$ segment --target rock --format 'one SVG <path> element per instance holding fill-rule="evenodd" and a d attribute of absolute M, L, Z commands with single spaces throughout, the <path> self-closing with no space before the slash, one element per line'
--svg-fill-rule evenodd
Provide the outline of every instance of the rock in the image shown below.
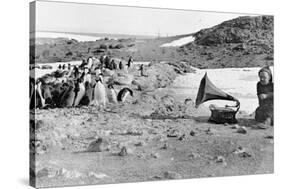
<path fill-rule="evenodd" d="M 43 168 L 41 169 L 37 172 L 36 177 L 40 178 L 43 177 L 47 177 L 49 174 L 49 169 L 47 168 Z"/>
<path fill-rule="evenodd" d="M 169 132 L 167 135 L 167 137 L 178 137 L 180 134 L 179 130 L 175 129 L 174 129 L 170 131 Z"/>
<path fill-rule="evenodd" d="M 161 147 L 159 148 L 165 150 L 169 148 L 169 145 L 167 143 L 163 143 L 165 144 Z"/>
<path fill-rule="evenodd" d="M 225 163 L 225 158 L 222 156 L 219 156 L 215 157 L 216 164 L 217 163 Z"/>
<path fill-rule="evenodd" d="M 182 179 L 182 176 L 178 173 L 169 171 L 165 171 L 167 172 L 164 172 L 164 179 Z"/>
<path fill-rule="evenodd" d="M 124 133 L 128 135 L 139 136 L 143 135 L 143 131 L 135 129 L 129 129 Z"/>
<path fill-rule="evenodd" d="M 232 152 L 236 153 L 234 154 L 238 154 L 246 151 L 245 150 L 243 147 L 242 147 L 240 146 Z"/>
<path fill-rule="evenodd" d="M 93 122 L 93 119 L 91 117 L 87 119 L 87 122 Z"/>
<path fill-rule="evenodd" d="M 122 147 L 120 152 L 117 154 L 120 156 L 127 156 L 128 155 L 127 148 L 126 147 Z"/>
<path fill-rule="evenodd" d="M 252 155 L 247 152 L 241 152 L 243 153 L 239 153 L 239 157 L 244 157 L 242 158 L 250 157 L 252 157 L 250 156 Z"/>
<path fill-rule="evenodd" d="M 190 132 L 191 137 L 192 136 L 195 136 L 196 134 L 197 133 L 192 130 Z"/>
<path fill-rule="evenodd" d="M 156 159 L 160 157 L 161 156 L 157 153 L 151 153 L 151 157 L 155 158 Z"/>
<path fill-rule="evenodd" d="M 213 135 L 212 131 L 211 133 L 211 128 L 209 127 L 206 131 L 205 129 L 205 133 L 208 135 Z"/>
<path fill-rule="evenodd" d="M 80 178 L 84 176 L 83 174 L 79 172 L 74 170 L 72 171 L 68 170 L 64 168 L 62 168 L 58 170 L 56 174 L 56 176 L 63 177 L 67 179 L 73 179 Z"/>
<path fill-rule="evenodd" d="M 241 127 L 237 124 L 236 124 L 232 126 L 231 129 L 239 129 Z"/>
<path fill-rule="evenodd" d="M 103 140 L 102 138 L 98 138 L 97 140 L 91 142 L 88 147 L 86 151 L 89 152 L 100 152 L 104 150 L 104 147 L 102 147 Z"/>
<path fill-rule="evenodd" d="M 275 137 L 272 135 L 268 135 L 264 137 L 267 139 L 273 139 Z"/>
<path fill-rule="evenodd" d="M 113 78 L 113 83 L 119 85 L 131 85 L 132 82 L 134 78 L 134 76 L 129 74 L 124 74 L 122 75 L 121 75 L 117 77 Z"/>
<path fill-rule="evenodd" d="M 88 177 L 90 177 L 94 176 L 96 178 L 101 179 L 109 177 L 109 176 L 103 173 L 101 173 L 89 172 L 88 175 Z"/>
<path fill-rule="evenodd" d="M 186 135 L 185 134 L 181 135 L 178 139 L 178 140 L 182 141 L 187 139 Z"/>
<path fill-rule="evenodd" d="M 147 144 L 143 141 L 138 141 L 140 142 L 135 143 L 135 146 L 141 147 L 139 146 L 145 146 Z"/>
<path fill-rule="evenodd" d="M 193 152 L 188 156 L 192 158 L 197 158 L 201 157 L 199 153 Z"/>
<path fill-rule="evenodd" d="M 247 132 L 247 130 L 245 126 L 241 126 L 243 127 L 239 127 L 237 130 L 237 133 L 246 134 Z"/>
<path fill-rule="evenodd" d="M 35 128 L 36 130 L 41 128 L 44 127 L 44 123 L 45 124 L 43 120 L 37 120 L 35 123 Z"/>

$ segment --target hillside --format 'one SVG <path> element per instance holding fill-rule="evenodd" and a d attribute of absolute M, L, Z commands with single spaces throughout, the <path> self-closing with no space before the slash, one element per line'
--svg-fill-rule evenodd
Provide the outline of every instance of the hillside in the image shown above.
<path fill-rule="evenodd" d="M 48 43 L 48 39 L 39 39 L 36 44 L 36 52 L 33 45 L 31 45 L 31 60 L 38 63 L 51 62 L 63 62 L 75 60 L 81 60 L 91 56 L 99 56 L 106 54 L 115 57 L 127 59 L 131 55 L 135 61 L 149 61 L 156 62 L 167 61 L 174 64 L 184 62 L 188 65 L 200 68 L 213 68 L 236 67 L 252 67 L 268 65 L 273 65 L 273 16 L 258 16 L 256 17 L 240 17 L 232 20 L 226 21 L 214 27 L 201 30 L 193 34 L 183 35 L 168 37 L 140 39 L 138 38 L 127 38 L 111 39 L 106 37 L 96 41 L 81 42 L 71 39 L 67 39 L 59 38 Z M 168 43 L 190 35 L 194 35 L 195 41 L 180 47 L 161 47 L 162 44 Z"/>
<path fill-rule="evenodd" d="M 232 67 L 248 67 L 268 65 L 273 65 L 273 16 L 259 16 L 257 17 L 242 17 L 224 22 L 214 27 L 202 30 L 194 34 L 195 40 L 194 42 L 179 48 L 179 51 L 184 59 L 192 65 L 203 68 Z"/>

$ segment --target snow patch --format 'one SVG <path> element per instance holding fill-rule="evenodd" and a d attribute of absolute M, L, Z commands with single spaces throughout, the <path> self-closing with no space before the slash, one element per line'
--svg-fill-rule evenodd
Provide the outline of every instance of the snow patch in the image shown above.
<path fill-rule="evenodd" d="M 184 45 L 189 43 L 193 41 L 194 41 L 195 38 L 192 36 L 187 36 L 189 37 L 184 37 L 173 41 L 169 43 L 162 44 L 161 47 L 175 47 Z"/>

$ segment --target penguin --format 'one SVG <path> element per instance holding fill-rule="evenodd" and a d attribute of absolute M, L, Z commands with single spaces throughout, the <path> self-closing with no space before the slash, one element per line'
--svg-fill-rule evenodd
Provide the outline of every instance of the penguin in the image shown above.
<path fill-rule="evenodd" d="M 63 83 L 58 83 L 53 85 L 53 90 L 51 91 L 53 102 L 53 106 L 55 107 L 59 107 L 60 101 L 60 95 L 62 94 L 63 90 Z"/>
<path fill-rule="evenodd" d="M 104 108 L 106 104 L 106 93 L 105 86 L 103 85 L 101 77 L 100 77 L 98 78 L 97 78 L 94 90 L 94 104 L 98 106 L 99 107 L 103 106 Z"/>
<path fill-rule="evenodd" d="M 101 73 L 99 73 L 98 78 L 102 81 L 100 82 L 104 83 L 103 74 Z"/>
<path fill-rule="evenodd" d="M 121 89 L 118 94 L 117 97 L 117 101 L 120 102 L 124 102 L 126 99 L 128 95 L 134 96 L 133 95 L 133 91 L 130 89 L 126 87 L 122 89 Z"/>
<path fill-rule="evenodd" d="M 127 68 L 130 68 L 132 63 L 133 63 L 133 60 L 131 55 L 128 60 L 127 66 L 129 67 Z"/>
<path fill-rule="evenodd" d="M 92 57 L 88 57 L 87 62 L 87 66 L 86 67 L 90 69 L 93 65 L 93 58 Z"/>
<path fill-rule="evenodd" d="M 143 65 L 142 63 L 139 69 L 139 71 L 141 71 L 140 75 L 141 73 L 141 76 L 148 77 L 148 75 L 144 74 L 144 70 Z"/>
<path fill-rule="evenodd" d="M 122 70 L 123 68 L 123 64 L 121 60 L 119 63 L 119 70 Z"/>
<path fill-rule="evenodd" d="M 98 75 L 102 73 L 100 68 L 96 68 L 95 71 L 95 75 L 98 76 L 100 76 Z"/>
<path fill-rule="evenodd" d="M 86 106 L 90 105 L 90 104 L 93 100 L 93 92 L 94 88 L 92 84 L 90 82 L 86 81 L 85 84 L 85 93 L 80 102 L 79 105 L 86 105 Z"/>
<path fill-rule="evenodd" d="M 29 92 L 30 96 L 30 100 L 29 104 L 30 106 L 30 110 L 34 109 L 38 106 L 36 105 L 39 104 L 36 100 L 36 95 L 38 100 L 39 97 L 37 96 L 38 94 L 36 90 L 35 79 L 30 77 L 29 79 L 30 85 L 30 94 Z"/>
<path fill-rule="evenodd" d="M 35 89 L 36 93 L 36 101 L 37 101 L 37 97 L 38 99 L 38 104 L 36 103 L 37 106 L 40 107 L 44 108 L 48 106 L 46 105 L 51 105 L 52 103 L 51 87 L 47 84 L 40 78 L 36 83 Z M 39 96 L 39 99 L 38 97 Z"/>
<path fill-rule="evenodd" d="M 74 78 L 77 78 L 79 74 L 79 70 L 78 67 L 74 66 L 73 70 Z"/>
<path fill-rule="evenodd" d="M 71 80 L 69 83 L 69 85 L 67 89 L 66 89 L 62 95 L 60 105 L 62 107 L 71 107 L 73 106 L 76 94 L 75 94 L 77 91 L 77 87 L 76 89 L 74 82 Z"/>
<path fill-rule="evenodd" d="M 81 78 L 80 78 L 76 81 L 77 83 L 75 84 L 79 86 L 77 86 L 78 89 L 76 93 L 76 97 L 75 98 L 74 103 L 73 107 L 74 106 L 80 105 L 79 104 L 81 100 L 85 94 L 85 86 L 82 78 L 84 77 L 82 74 Z"/>
<path fill-rule="evenodd" d="M 63 70 L 65 70 L 65 64 L 63 64 L 62 69 Z"/>
<path fill-rule="evenodd" d="M 108 87 L 109 91 L 108 94 L 108 98 L 109 102 L 113 103 L 117 103 L 117 94 L 112 84 L 109 84 Z"/>

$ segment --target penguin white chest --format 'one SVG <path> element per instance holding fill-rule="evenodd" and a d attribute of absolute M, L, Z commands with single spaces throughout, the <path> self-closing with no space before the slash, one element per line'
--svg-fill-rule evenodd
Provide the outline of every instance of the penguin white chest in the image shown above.
<path fill-rule="evenodd" d="M 129 91 L 126 91 L 124 94 L 124 95 L 121 100 L 123 101 L 121 102 L 124 102 L 128 96 L 129 95 L 130 95 Z"/>
<path fill-rule="evenodd" d="M 106 91 L 104 86 L 101 82 L 97 82 L 94 90 L 94 100 L 97 105 L 104 105 L 105 107 L 106 101 Z"/>

